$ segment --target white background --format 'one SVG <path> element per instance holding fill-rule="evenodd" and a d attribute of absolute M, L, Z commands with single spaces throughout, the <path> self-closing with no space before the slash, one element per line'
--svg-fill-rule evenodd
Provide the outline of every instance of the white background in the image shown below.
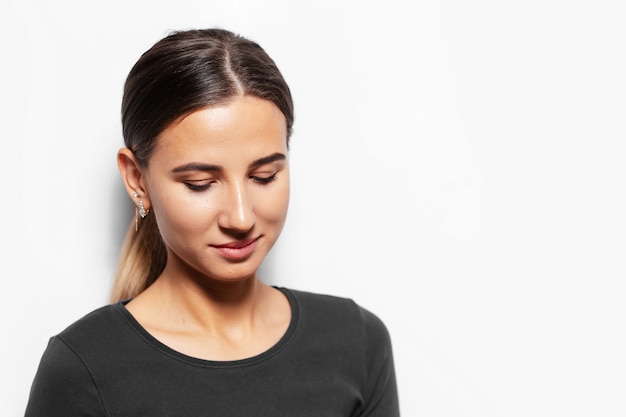
<path fill-rule="evenodd" d="M 626 416 L 626 280 L 626 191 L 626 10 L 623 1 L 583 0 L 470 1 L 452 0 L 366 2 L 359 0 L 274 1 L 158 1 L 0 0 L 0 148 L 2 268 L 0 410 L 2 416 L 22 416 L 33 376 L 49 337 L 106 301 L 121 241 L 133 212 L 118 175 L 114 154 L 122 144 L 119 112 L 123 80 L 138 56 L 171 29 L 218 26 L 233 30 L 259 42 L 275 59 L 292 88 L 296 105 L 296 125 L 291 147 L 292 201 L 285 231 L 262 271 L 269 283 L 352 298 L 384 319 L 393 338 L 402 416 Z"/>

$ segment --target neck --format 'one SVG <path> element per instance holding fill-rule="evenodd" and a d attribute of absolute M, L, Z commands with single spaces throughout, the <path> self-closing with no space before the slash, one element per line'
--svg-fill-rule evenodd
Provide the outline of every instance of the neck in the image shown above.
<path fill-rule="evenodd" d="M 153 295 L 158 298 L 161 305 L 172 314 L 171 318 L 177 317 L 183 322 L 209 330 L 218 330 L 222 328 L 236 326 L 251 326 L 260 311 L 264 297 L 268 288 L 255 276 L 233 282 L 228 282 L 212 280 L 183 279 L 168 274 L 164 270 L 164 274 L 153 284 Z"/>
<path fill-rule="evenodd" d="M 203 279 L 191 279 L 185 274 L 173 274 L 166 268 L 156 282 L 129 303 L 126 307 L 146 330 L 165 344 L 178 351 L 200 358 L 219 360 L 229 360 L 250 357 L 266 350 L 275 344 L 288 328 L 291 312 L 288 300 L 278 291 L 261 282 L 256 275 L 236 281 L 212 280 L 207 277 Z"/>

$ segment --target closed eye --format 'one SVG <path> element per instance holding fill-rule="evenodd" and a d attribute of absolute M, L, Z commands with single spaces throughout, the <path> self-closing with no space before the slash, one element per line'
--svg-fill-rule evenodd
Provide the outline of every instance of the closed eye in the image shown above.
<path fill-rule="evenodd" d="M 208 181 L 197 181 L 195 182 L 184 182 L 184 184 L 187 188 L 191 190 L 191 191 L 198 192 L 204 191 L 210 188 L 213 183 L 212 181 L 206 182 Z"/>
<path fill-rule="evenodd" d="M 250 178 L 254 180 L 256 182 L 263 185 L 268 184 L 275 180 L 277 177 L 277 173 L 275 173 L 269 176 L 250 176 Z"/>

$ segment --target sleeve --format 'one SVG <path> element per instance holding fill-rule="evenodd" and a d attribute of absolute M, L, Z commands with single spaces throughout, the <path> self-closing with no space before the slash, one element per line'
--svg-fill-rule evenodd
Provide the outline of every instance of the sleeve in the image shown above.
<path fill-rule="evenodd" d="M 99 394 L 90 372 L 82 360 L 62 339 L 57 336 L 50 339 L 49 343 L 43 355 L 32 385 L 26 410 L 25 417 L 50 417 L 54 416 L 75 417 L 100 417 L 107 416 Z"/>
<path fill-rule="evenodd" d="M 364 404 L 359 417 L 399 417 L 399 404 L 391 340 L 387 329 L 382 321 L 376 316 L 361 307 L 361 313 L 363 321 L 365 340 L 364 352 L 365 366 L 365 389 Z"/>

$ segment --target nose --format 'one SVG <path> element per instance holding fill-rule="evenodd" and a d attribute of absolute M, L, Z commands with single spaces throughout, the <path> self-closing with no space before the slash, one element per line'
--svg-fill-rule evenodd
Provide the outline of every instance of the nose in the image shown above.
<path fill-rule="evenodd" d="M 249 232 L 255 224 L 255 217 L 253 209 L 252 199 L 249 195 L 246 185 L 242 183 L 236 183 L 227 188 L 225 197 L 223 201 L 223 206 L 218 221 L 219 226 L 224 229 L 227 229 L 240 234 Z"/>

